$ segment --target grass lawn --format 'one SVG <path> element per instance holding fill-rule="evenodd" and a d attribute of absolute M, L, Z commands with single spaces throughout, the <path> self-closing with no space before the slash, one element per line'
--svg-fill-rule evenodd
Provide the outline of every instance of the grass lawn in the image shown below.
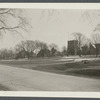
<path fill-rule="evenodd" d="M 32 68 L 33 69 L 38 70 L 51 72 L 61 74 L 67 75 L 71 75 L 83 77 L 98 78 L 100 78 L 100 61 L 93 61 L 91 62 L 87 63 L 89 64 L 84 64 L 80 62 L 67 63 L 65 64 L 52 65 L 40 66 L 42 65 Z"/>
<path fill-rule="evenodd" d="M 99 78 L 100 78 L 100 60 L 89 61 L 89 63 L 87 64 L 85 64 L 81 62 L 71 62 L 69 63 L 65 61 L 56 61 L 59 60 L 55 58 L 53 59 L 43 59 L 27 60 L 19 60 L 5 61 L 7 60 L 3 61 L 0 61 L 0 64 L 2 64 L 14 67 L 25 68 L 31 69 L 33 70 L 37 70 L 49 72 L 60 74 L 67 75 L 74 75 L 84 77 Z M 54 64 L 57 63 L 60 62 L 62 62 L 58 64 Z"/>

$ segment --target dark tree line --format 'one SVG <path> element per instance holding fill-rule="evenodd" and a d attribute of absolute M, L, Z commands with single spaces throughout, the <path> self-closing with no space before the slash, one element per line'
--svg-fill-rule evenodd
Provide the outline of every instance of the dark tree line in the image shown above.
<path fill-rule="evenodd" d="M 12 50 L 4 49 L 0 50 L 0 59 L 24 59 L 24 58 L 28 59 L 32 59 L 38 57 L 44 58 L 45 57 L 51 57 L 62 56 L 66 54 L 65 51 L 66 53 L 66 48 L 63 48 L 62 52 L 60 51 L 59 50 L 57 45 L 53 43 L 54 44 L 47 45 L 46 43 L 39 41 L 35 40 L 37 41 L 29 40 L 25 40 L 27 41 L 22 41 L 15 46 Z"/>

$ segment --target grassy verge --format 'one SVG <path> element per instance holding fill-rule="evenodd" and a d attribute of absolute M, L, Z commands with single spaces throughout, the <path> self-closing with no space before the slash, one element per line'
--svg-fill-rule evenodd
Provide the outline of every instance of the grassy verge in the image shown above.
<path fill-rule="evenodd" d="M 69 75 L 74 75 L 82 77 L 87 77 L 96 78 L 100 78 L 100 61 L 91 61 L 87 64 L 85 64 L 81 62 L 68 63 L 64 64 L 52 65 L 53 66 L 49 65 L 43 66 L 38 66 L 31 69 L 43 71 L 56 73 L 60 74 Z"/>

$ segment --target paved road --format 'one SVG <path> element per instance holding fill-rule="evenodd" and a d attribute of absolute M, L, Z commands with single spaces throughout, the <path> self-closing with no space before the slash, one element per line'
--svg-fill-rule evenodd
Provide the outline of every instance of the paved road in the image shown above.
<path fill-rule="evenodd" d="M 13 67 L 8 66 L 0 65 L 0 90 L 10 90 L 8 91 L 12 90 L 15 91 L 13 90 L 24 91 L 33 91 L 31 90 L 36 91 L 100 91 L 100 80 L 95 79 L 83 78 L 71 76 L 66 75 L 62 75 L 50 73 L 44 72 L 33 70 L 19 68 Z"/>

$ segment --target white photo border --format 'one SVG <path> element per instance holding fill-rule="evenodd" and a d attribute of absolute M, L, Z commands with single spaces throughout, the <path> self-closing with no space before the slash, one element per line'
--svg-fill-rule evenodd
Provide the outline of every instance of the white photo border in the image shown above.
<path fill-rule="evenodd" d="M 85 9 L 89 10 L 90 9 L 94 10 L 96 9 L 100 9 L 100 3 L 0 3 L 0 8 L 11 8 L 26 9 Z M 79 98 L 100 98 L 100 92 L 66 92 L 46 91 L 47 92 L 41 91 L 0 91 L 0 96 L 3 97 L 57 97 L 57 98 L 61 97 L 65 98 L 63 97 Z"/>

